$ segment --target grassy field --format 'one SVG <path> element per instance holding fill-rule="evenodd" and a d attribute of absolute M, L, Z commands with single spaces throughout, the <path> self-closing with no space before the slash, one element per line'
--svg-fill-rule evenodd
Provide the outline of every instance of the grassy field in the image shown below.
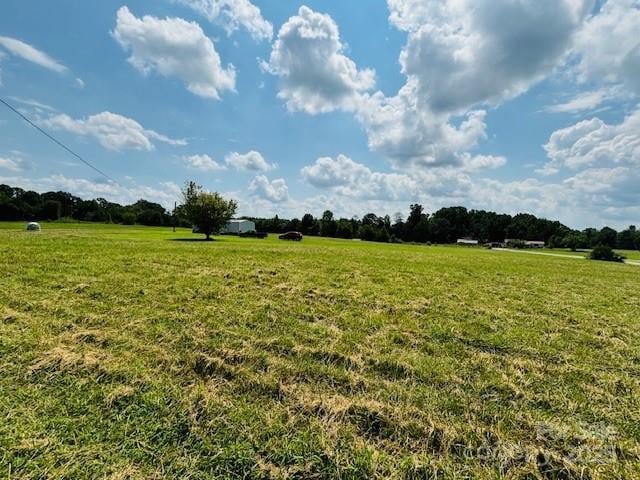
<path fill-rule="evenodd" d="M 0 478 L 212 478 L 571 479 L 640 478 L 640 269 L 636 266 L 453 247 L 393 245 L 309 238 L 300 243 L 225 237 L 212 242 L 186 241 L 195 237 L 186 231 L 138 227 L 45 224 L 41 233 L 28 234 L 22 224 L 1 224 L 0 239 Z"/>
<path fill-rule="evenodd" d="M 570 249 L 556 248 L 558 249 L 544 248 L 542 249 L 536 249 L 530 251 L 537 251 L 545 253 L 563 254 L 570 255 L 586 257 L 588 256 L 589 252 L 588 250 L 571 251 Z M 640 261 L 640 251 L 636 250 L 632 250 L 616 249 L 615 251 L 623 256 L 627 259 L 634 261 Z"/>

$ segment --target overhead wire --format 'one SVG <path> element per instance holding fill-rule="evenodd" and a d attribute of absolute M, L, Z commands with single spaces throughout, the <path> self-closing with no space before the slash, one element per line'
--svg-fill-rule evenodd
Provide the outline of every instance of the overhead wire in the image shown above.
<path fill-rule="evenodd" d="M 32 121 L 25 115 L 2 98 L 0 98 L 0 102 L 6 107 L 21 118 L 32 127 L 72 155 L 84 164 L 111 182 L 119 186 L 121 186 L 116 180 L 92 164 L 56 138 Z"/>

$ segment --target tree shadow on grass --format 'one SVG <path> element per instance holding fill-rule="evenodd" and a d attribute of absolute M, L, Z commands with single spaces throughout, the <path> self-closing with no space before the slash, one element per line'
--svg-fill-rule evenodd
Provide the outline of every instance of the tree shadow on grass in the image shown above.
<path fill-rule="evenodd" d="M 212 239 L 200 238 L 172 238 L 167 240 L 177 242 L 190 242 L 207 243 L 219 241 L 219 240 L 211 238 Z"/>

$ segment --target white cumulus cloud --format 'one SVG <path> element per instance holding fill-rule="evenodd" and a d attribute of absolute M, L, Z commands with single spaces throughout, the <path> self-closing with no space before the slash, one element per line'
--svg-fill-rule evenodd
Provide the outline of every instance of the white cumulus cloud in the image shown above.
<path fill-rule="evenodd" d="M 371 91 L 375 86 L 375 75 L 372 69 L 361 69 L 348 57 L 336 23 L 331 17 L 303 7 L 281 27 L 265 69 L 280 78 L 279 97 L 285 101 L 289 110 L 315 114 L 337 110 L 351 111 L 355 114 L 367 134 L 370 149 L 382 153 L 391 160 L 393 167 L 401 170 L 433 168 L 448 166 L 469 167 L 470 150 L 486 137 L 486 112 L 480 106 L 494 106 L 523 93 L 554 70 L 566 58 L 576 33 L 590 12 L 593 0 L 388 0 L 391 24 L 408 32 L 408 40 L 400 55 L 400 64 L 407 81 L 394 96 Z"/>
<path fill-rule="evenodd" d="M 448 114 L 435 113 L 418 105 L 417 98 L 416 83 L 410 80 L 395 97 L 385 97 L 381 92 L 369 97 L 360 104 L 357 114 L 367 133 L 369 146 L 372 150 L 381 152 L 391 159 L 393 166 L 400 169 L 413 168 L 429 168 L 445 165 L 460 165 L 462 155 L 486 137 L 485 111 L 469 111 L 456 126 Z"/>
<path fill-rule="evenodd" d="M 391 21 L 410 31 L 408 41 L 400 56 L 403 73 L 416 79 L 418 100 L 437 112 L 463 112 L 477 105 L 496 105 L 527 91 L 529 87 L 549 74 L 569 51 L 575 34 L 581 26 L 593 3 L 589 0 L 425 0 L 422 7 L 415 9 L 416 1 L 390 1 Z"/>
<path fill-rule="evenodd" d="M 276 203 L 284 202 L 289 199 L 288 188 L 285 180 L 281 178 L 270 181 L 265 175 L 258 175 L 253 179 L 249 185 L 249 191 L 254 195 L 261 199 Z"/>
<path fill-rule="evenodd" d="M 0 156 L 0 169 L 12 172 L 20 172 L 26 170 L 29 166 L 28 162 L 24 159 L 17 156 Z"/>
<path fill-rule="evenodd" d="M 589 120 L 581 121 L 571 126 L 555 131 L 550 137 L 549 141 L 544 147 L 550 159 L 546 167 L 553 169 L 558 169 L 564 166 L 574 169 L 598 164 L 606 166 L 611 166 L 618 164 L 633 165 L 640 168 L 640 107 L 616 125 L 608 124 L 596 117 Z"/>
<path fill-rule="evenodd" d="M 113 37 L 123 49 L 130 52 L 129 63 L 142 73 L 147 74 L 154 71 L 164 76 L 174 76 L 184 81 L 189 91 L 196 95 L 207 98 L 219 99 L 222 92 L 235 90 L 235 68 L 231 65 L 224 67 L 212 40 L 208 38 L 197 23 L 178 18 L 168 18 L 162 19 L 148 15 L 141 18 L 134 16 L 125 5 L 118 10 L 116 26 L 112 33 Z"/>
<path fill-rule="evenodd" d="M 225 157 L 225 161 L 227 165 L 241 171 L 258 172 L 266 172 L 275 169 L 277 165 L 269 163 L 265 160 L 261 153 L 254 150 L 251 150 L 245 154 L 241 154 L 237 152 L 232 152 Z"/>
<path fill-rule="evenodd" d="M 416 179 L 404 174 L 375 172 L 365 165 L 354 161 L 345 155 L 338 155 L 335 159 L 327 157 L 318 158 L 314 164 L 302 168 L 301 175 L 307 182 L 316 187 L 329 189 L 340 195 L 361 199 L 384 199 L 395 200 L 415 196 L 420 187 Z"/>
<path fill-rule="evenodd" d="M 223 170 L 227 167 L 223 166 L 208 155 L 204 154 L 202 155 L 196 155 L 186 156 L 182 157 L 182 162 L 188 167 L 196 170 L 205 171 L 218 171 Z"/>
<path fill-rule="evenodd" d="M 185 146 L 187 141 L 172 139 L 153 130 L 146 129 L 134 119 L 106 111 L 83 119 L 75 119 L 66 114 L 58 114 L 41 121 L 42 125 L 52 129 L 66 131 L 77 135 L 94 137 L 104 147 L 110 150 L 119 151 L 127 149 L 149 151 L 154 150 L 154 140 L 174 146 Z"/>
<path fill-rule="evenodd" d="M 329 15 L 316 12 L 305 6 L 301 6 L 297 15 L 293 16 L 281 27 L 273 46 L 269 62 L 263 65 L 266 70 L 279 77 L 280 83 L 278 96 L 285 101 L 288 109 L 292 111 L 302 111 L 312 114 L 328 112 L 338 109 L 354 109 L 361 93 L 372 88 L 375 82 L 375 72 L 370 69 L 358 69 L 354 61 L 345 55 L 345 46 L 341 41 L 338 26 Z"/>
<path fill-rule="evenodd" d="M 219 24 L 230 34 L 243 27 L 248 31 L 255 40 L 270 40 L 273 35 L 273 25 L 263 17 L 259 8 L 248 0 L 173 0 L 179 3 L 188 6 L 206 18 L 211 22 Z"/>
<path fill-rule="evenodd" d="M 577 66 L 578 79 L 583 82 L 589 82 L 623 84 L 636 94 L 640 94 L 640 0 L 608 0 L 602 6 L 600 10 L 590 17 L 576 39 L 575 51 L 579 58 L 579 62 Z"/>

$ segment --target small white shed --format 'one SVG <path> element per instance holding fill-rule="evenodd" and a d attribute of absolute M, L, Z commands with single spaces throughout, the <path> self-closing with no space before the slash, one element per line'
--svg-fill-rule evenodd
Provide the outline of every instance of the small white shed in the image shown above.
<path fill-rule="evenodd" d="M 221 234 L 239 234 L 254 231 L 256 230 L 255 225 L 253 221 L 242 219 L 237 220 L 232 220 L 222 229 Z"/>
<path fill-rule="evenodd" d="M 479 242 L 478 240 L 470 239 L 458 239 L 457 242 L 458 245 L 472 246 L 476 246 L 480 243 Z"/>
<path fill-rule="evenodd" d="M 34 232 L 33 231 L 37 232 L 41 230 L 41 227 L 39 223 L 35 222 L 29 222 L 26 227 L 26 230 Z"/>

